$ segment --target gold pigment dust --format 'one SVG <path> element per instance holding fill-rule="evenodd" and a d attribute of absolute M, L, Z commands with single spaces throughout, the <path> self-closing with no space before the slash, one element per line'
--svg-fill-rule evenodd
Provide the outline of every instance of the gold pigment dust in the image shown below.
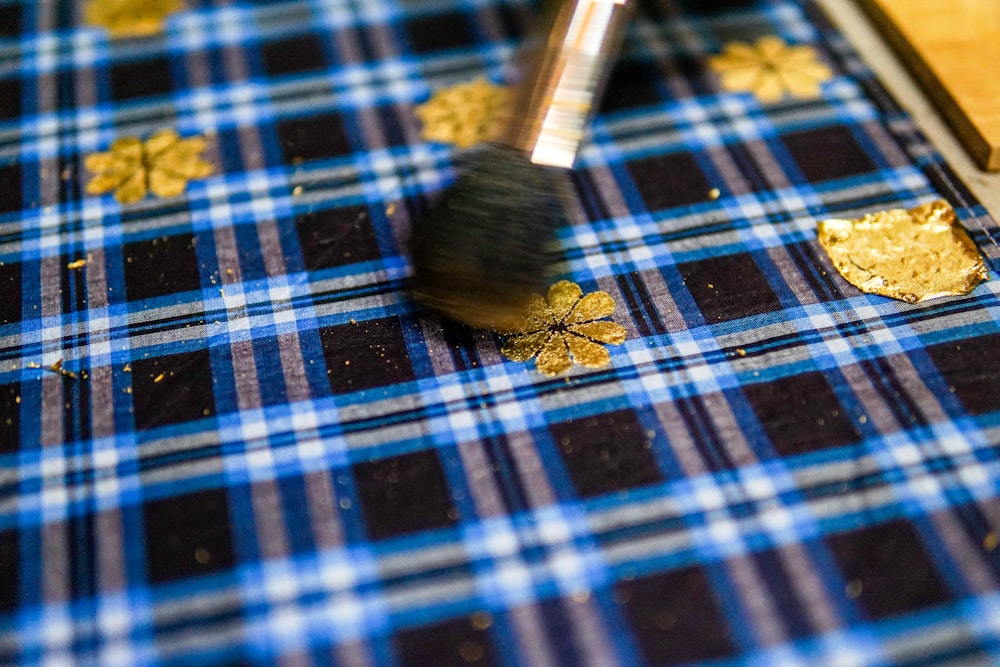
<path fill-rule="evenodd" d="M 162 32 L 165 19 L 171 14 L 184 9 L 184 4 L 179 0 L 90 0 L 84 11 L 85 22 L 89 25 L 102 27 L 108 30 L 112 37 L 139 37 L 153 35 Z"/>
<path fill-rule="evenodd" d="M 610 364 L 610 355 L 604 345 L 610 344 L 619 345 L 625 340 L 626 330 L 614 322 L 601 320 L 612 315 L 615 305 L 611 296 L 601 290 L 584 295 L 578 284 L 564 280 L 550 286 L 547 298 L 537 294 L 533 295 L 522 316 L 522 320 L 514 330 L 506 332 L 512 334 L 500 351 L 512 361 L 527 361 L 536 357 L 536 368 L 545 375 L 552 376 L 569 370 L 574 363 L 590 368 L 599 368 Z"/>
<path fill-rule="evenodd" d="M 113 191 L 116 200 L 123 204 L 134 203 L 144 198 L 148 192 L 163 198 L 178 196 L 184 192 L 189 181 L 210 176 L 214 170 L 213 165 L 199 157 L 206 147 L 206 140 L 202 137 L 181 138 L 174 130 L 160 130 L 145 142 L 136 137 L 122 137 L 111 143 L 110 151 L 89 155 L 84 162 L 86 169 L 97 175 L 87 184 L 86 191 L 91 194 L 100 194 Z"/>
<path fill-rule="evenodd" d="M 454 144 L 460 148 L 467 148 L 480 142 L 497 138 L 500 129 L 496 122 L 497 110 L 507 104 L 510 98 L 509 88 L 495 85 L 483 78 L 478 78 L 472 81 L 437 90 L 429 100 L 416 108 L 415 113 L 422 123 L 421 137 L 426 140 Z"/>
<path fill-rule="evenodd" d="M 836 268 L 846 280 L 865 292 L 886 296 L 910 303 L 946 296 L 966 294 L 988 277 L 986 266 L 975 245 L 957 221 L 954 210 L 942 199 L 909 210 L 895 209 L 868 214 L 856 220 L 832 219 L 823 221 L 818 224 L 818 238 Z"/>
<path fill-rule="evenodd" d="M 814 49 L 806 45 L 788 45 L 778 36 L 763 36 L 754 44 L 735 41 L 725 44 L 722 53 L 709 59 L 709 67 L 719 75 L 722 89 L 733 92 L 752 92 L 762 103 L 778 102 L 786 95 L 798 98 L 814 98 L 820 96 L 821 84 L 833 77 L 830 68 L 820 61 Z"/>

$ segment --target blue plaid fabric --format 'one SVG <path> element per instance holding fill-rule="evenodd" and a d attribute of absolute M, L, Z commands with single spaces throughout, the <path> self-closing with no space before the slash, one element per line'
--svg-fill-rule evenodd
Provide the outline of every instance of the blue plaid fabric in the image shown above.
<path fill-rule="evenodd" d="M 460 158 L 449 146 L 421 141 L 413 109 L 435 89 L 483 75 L 499 82 L 533 11 L 527 0 L 190 0 L 156 37 L 113 40 L 103 30 L 81 25 L 81 2 L 0 2 L 0 658 L 4 664 L 560 665 L 793 664 L 870 665 L 993 664 L 1000 659 L 1000 280 L 1000 231 L 810 0 L 724 2 L 653 0 L 641 4 L 574 176 L 573 224 L 561 231 L 560 277 L 612 295 L 627 336 L 607 367 L 550 378 L 500 356 L 501 336 L 442 322 L 409 299 L 406 239 L 410 224 L 451 181 Z M 860 293 L 841 279 L 816 243 L 816 221 L 936 200 L 948 199 L 988 261 L 992 278 L 968 296 L 910 305 Z M 216 175 L 191 182 L 184 196 L 122 205 L 109 195 L 87 195 L 83 159 L 122 136 L 147 136 L 164 127 L 208 136 Z M 748 94 L 721 92 L 706 62 L 726 41 L 772 35 L 813 47 L 834 72 L 820 99 L 763 105 Z M 76 379 L 46 370 L 57 362 Z"/>

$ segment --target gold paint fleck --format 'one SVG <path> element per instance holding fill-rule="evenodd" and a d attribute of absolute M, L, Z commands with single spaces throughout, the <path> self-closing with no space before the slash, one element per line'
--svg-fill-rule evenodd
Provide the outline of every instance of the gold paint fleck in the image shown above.
<path fill-rule="evenodd" d="M 819 222 L 818 238 L 836 268 L 846 280 L 864 292 L 881 295 L 912 303 L 945 296 L 966 294 L 988 277 L 986 266 L 975 245 L 958 222 L 952 207 L 942 199 L 909 210 L 895 209 L 868 214 L 857 220 L 832 219 Z"/>
<path fill-rule="evenodd" d="M 59 359 L 51 365 L 44 369 L 54 373 L 74 380 L 78 379 L 78 375 L 74 372 L 63 368 L 63 359 Z"/>
<path fill-rule="evenodd" d="M 150 36 L 162 32 L 165 19 L 171 14 L 184 9 L 184 4 L 179 0 L 90 0 L 84 11 L 85 22 L 89 25 L 106 28 L 114 38 Z"/>
<path fill-rule="evenodd" d="M 429 100 L 416 108 L 415 113 L 422 123 L 421 137 L 426 140 L 454 144 L 460 148 L 466 148 L 481 142 L 497 138 L 500 128 L 497 122 L 497 111 L 508 103 L 511 94 L 508 88 L 493 84 L 482 77 L 469 82 L 458 84 L 435 91 Z"/>
<path fill-rule="evenodd" d="M 162 381 L 165 377 L 165 373 L 160 373 L 160 374 L 156 376 L 153 380 L 154 383 L 158 383 Z"/>
<path fill-rule="evenodd" d="M 850 580 L 845 587 L 845 596 L 852 599 L 859 597 L 863 590 L 863 585 L 861 581 L 857 579 Z"/>
<path fill-rule="evenodd" d="M 83 268 L 86 264 L 86 259 L 81 258 L 67 264 L 67 269 L 72 270 Z"/>
<path fill-rule="evenodd" d="M 985 535 L 982 543 L 983 547 L 986 551 L 992 551 L 996 549 L 998 545 L 998 537 L 996 533 L 991 531 Z"/>
<path fill-rule="evenodd" d="M 41 365 L 35 362 L 28 362 L 27 366 L 28 368 L 37 369 L 41 368 Z"/>
<path fill-rule="evenodd" d="M 569 370 L 574 363 L 590 368 L 599 368 L 610 364 L 610 355 L 604 344 L 618 345 L 625 341 L 626 330 L 616 323 L 602 319 L 612 315 L 615 305 L 614 300 L 605 292 L 599 291 L 584 295 L 578 284 L 564 280 L 551 286 L 546 297 L 534 293 L 522 316 L 522 321 L 512 331 L 502 332 L 512 334 L 500 351 L 512 361 L 527 361 L 536 357 L 536 368 L 545 375 L 553 376 Z"/>
<path fill-rule="evenodd" d="M 763 103 L 777 102 L 787 95 L 799 98 L 814 98 L 820 96 L 821 84 L 833 77 L 831 69 L 818 59 L 816 51 L 808 45 L 788 45 L 779 36 L 763 36 L 753 44 L 737 41 L 730 42 L 724 45 L 722 53 L 709 58 L 709 67 L 719 75 L 722 89 L 731 92 L 751 92 Z"/>
<path fill-rule="evenodd" d="M 298 185 L 293 188 L 292 193 L 293 196 L 300 196 L 304 191 L 304 190 L 303 186 L 299 185 Z"/>
<path fill-rule="evenodd" d="M 211 555 L 209 551 L 202 547 L 196 547 L 194 554 L 195 560 L 200 564 L 204 565 L 209 563 L 211 559 Z"/>
<path fill-rule="evenodd" d="M 478 630 L 487 630 L 492 624 L 493 620 L 491 615 L 486 612 L 475 612 L 471 619 L 471 623 L 474 628 Z"/>
<path fill-rule="evenodd" d="M 16 404 L 20 404 L 21 402 L 21 397 L 20 395 L 16 395 L 15 400 Z"/>
<path fill-rule="evenodd" d="M 472 641 L 466 641 L 461 644 L 459 648 L 459 655 L 465 662 L 470 663 L 479 662 L 484 656 L 484 649 L 480 643 Z"/>
<path fill-rule="evenodd" d="M 745 349 L 741 348 L 737 348 L 736 351 L 737 355 L 741 357 L 745 357 L 747 353 Z"/>
<path fill-rule="evenodd" d="M 208 142 L 201 136 L 182 138 L 172 129 L 165 129 L 154 134 L 144 142 L 137 137 L 123 137 L 113 141 L 108 152 L 100 152 L 88 155 L 84 163 L 86 169 L 96 175 L 86 186 L 88 194 L 101 194 L 113 191 L 116 200 L 123 204 L 134 203 L 144 198 L 148 191 L 161 198 L 180 196 L 185 191 L 189 181 L 206 177 L 214 172 L 214 166 L 200 157 Z"/>
<path fill-rule="evenodd" d="M 397 207 L 395 203 L 390 203 L 385 210 L 386 215 L 391 216 L 395 213 Z"/>
<path fill-rule="evenodd" d="M 709 190 L 708 195 L 709 199 L 714 201 L 720 198 L 721 192 L 719 188 L 713 188 Z"/>
<path fill-rule="evenodd" d="M 126 364 L 123 368 L 123 371 L 127 373 L 130 373 L 132 369 L 131 368 L 130 364 Z"/>

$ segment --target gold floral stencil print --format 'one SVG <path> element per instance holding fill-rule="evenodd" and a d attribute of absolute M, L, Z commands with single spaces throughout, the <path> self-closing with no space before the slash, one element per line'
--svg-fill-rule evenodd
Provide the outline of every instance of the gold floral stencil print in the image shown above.
<path fill-rule="evenodd" d="M 444 88 L 435 92 L 429 100 L 416 108 L 415 113 L 422 123 L 421 137 L 426 140 L 454 144 L 460 148 L 466 148 L 482 141 L 487 141 L 497 137 L 500 129 L 496 122 L 496 111 L 508 103 L 510 96 L 509 88 L 495 85 L 481 77 L 472 81 Z"/>
<path fill-rule="evenodd" d="M 213 165 L 200 157 L 206 146 L 206 140 L 202 137 L 181 138 L 174 130 L 166 129 L 156 133 L 144 142 L 136 137 L 125 137 L 117 139 L 111 144 L 110 151 L 96 153 L 88 156 L 84 163 L 85 169 L 97 175 L 87 184 L 86 191 L 91 194 L 100 194 L 113 191 L 116 200 L 123 204 L 134 203 L 144 198 L 148 191 L 161 198 L 178 196 L 184 192 L 189 181 L 210 176 L 214 171 Z"/>
<path fill-rule="evenodd" d="M 512 361 L 528 361 L 537 356 L 536 368 L 545 375 L 553 376 L 569 370 L 574 363 L 591 368 L 600 368 L 610 363 L 610 355 L 604 345 L 610 344 L 619 345 L 625 340 L 626 330 L 619 325 L 602 319 L 612 315 L 615 305 L 614 300 L 606 292 L 598 291 L 584 295 L 578 284 L 564 280 L 550 286 L 547 298 L 537 294 L 533 295 L 523 314 L 521 324 L 508 334 L 513 334 L 500 351 Z"/>
<path fill-rule="evenodd" d="M 814 49 L 805 45 L 790 46 L 777 36 L 764 36 L 754 44 L 736 41 L 726 44 L 722 53 L 709 59 L 709 67 L 720 75 L 722 89 L 732 92 L 748 91 L 752 93 L 763 103 L 777 102 L 786 95 L 801 98 L 814 98 L 819 96 L 821 84 L 833 77 L 830 68 L 820 61 Z"/>
<path fill-rule="evenodd" d="M 170 15 L 185 8 L 182 0 L 90 0 L 84 11 L 85 22 L 89 25 L 102 27 L 108 30 L 112 37 L 140 37 L 152 35 L 162 32 L 165 19 Z"/>
<path fill-rule="evenodd" d="M 963 228 L 958 225 L 954 210 L 946 201 L 939 200 L 907 210 L 895 209 L 868 214 L 859 219 L 829 219 L 818 224 L 818 238 L 836 268 L 846 280 L 865 292 L 886 296 L 910 303 L 946 296 L 966 294 L 988 277 L 986 266 L 978 250 Z"/>

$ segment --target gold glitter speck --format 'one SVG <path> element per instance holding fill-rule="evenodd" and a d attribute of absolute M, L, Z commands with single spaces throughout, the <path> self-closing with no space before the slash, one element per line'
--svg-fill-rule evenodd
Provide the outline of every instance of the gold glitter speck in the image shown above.
<path fill-rule="evenodd" d="M 614 300 L 605 292 L 599 291 L 584 295 L 578 284 L 564 280 L 550 286 L 547 298 L 537 294 L 533 295 L 522 316 L 521 322 L 511 331 L 503 332 L 512 334 L 500 351 L 512 361 L 527 361 L 536 357 L 536 368 L 545 375 L 553 376 L 569 370 L 574 363 L 590 368 L 599 368 L 610 364 L 610 355 L 604 344 L 619 345 L 625 340 L 626 330 L 618 324 L 602 319 L 612 315 L 615 305 Z"/>
<path fill-rule="evenodd" d="M 754 44 L 737 41 L 730 42 L 725 45 L 722 53 L 709 59 L 709 67 L 719 75 L 721 86 L 724 90 L 734 92 L 750 91 L 763 103 L 777 102 L 786 95 L 799 98 L 814 98 L 820 96 L 820 85 L 832 77 L 831 69 L 819 60 L 814 49 L 806 45 L 788 45 L 778 36 L 763 36 Z"/>
<path fill-rule="evenodd" d="M 67 264 L 67 269 L 72 270 L 83 268 L 86 264 L 86 260 L 81 258 Z"/>
<path fill-rule="evenodd" d="M 510 92 L 508 88 L 493 84 L 481 77 L 471 81 L 436 90 L 430 99 L 416 108 L 415 113 L 422 123 L 421 137 L 426 140 L 454 144 L 460 148 L 466 148 L 480 142 L 496 138 L 499 132 L 496 120 L 496 111 L 508 103 Z"/>
<path fill-rule="evenodd" d="M 59 359 L 51 365 L 44 369 L 64 377 L 76 380 L 79 376 L 74 372 L 63 368 L 63 359 Z"/>
<path fill-rule="evenodd" d="M 85 22 L 89 25 L 102 27 L 108 30 L 112 37 L 139 37 L 153 35 L 162 32 L 165 19 L 171 14 L 184 9 L 184 4 L 179 0 L 90 0 L 84 11 Z"/>
<path fill-rule="evenodd" d="M 478 630 L 487 630 L 492 624 L 493 620 L 491 615 L 486 612 L 477 612 L 472 615 L 471 623 L 474 628 Z"/>
<path fill-rule="evenodd" d="M 206 140 L 200 136 L 181 138 L 174 130 L 166 129 L 157 132 L 144 142 L 136 137 L 122 137 L 112 142 L 109 151 L 90 154 L 84 162 L 86 169 L 95 175 L 87 185 L 86 189 L 89 194 L 101 194 L 113 191 L 116 200 L 123 204 L 134 203 L 144 198 L 148 191 L 161 198 L 180 196 L 185 190 L 189 181 L 206 177 L 214 172 L 213 165 L 199 157 L 206 147 Z"/>
<path fill-rule="evenodd" d="M 857 220 L 832 219 L 819 222 L 818 238 L 836 268 L 846 280 L 865 292 L 890 297 L 910 303 L 947 296 L 966 294 L 988 277 L 984 262 L 975 245 L 958 223 L 954 211 L 946 201 L 938 200 L 909 210 L 895 209 L 868 214 Z"/>

